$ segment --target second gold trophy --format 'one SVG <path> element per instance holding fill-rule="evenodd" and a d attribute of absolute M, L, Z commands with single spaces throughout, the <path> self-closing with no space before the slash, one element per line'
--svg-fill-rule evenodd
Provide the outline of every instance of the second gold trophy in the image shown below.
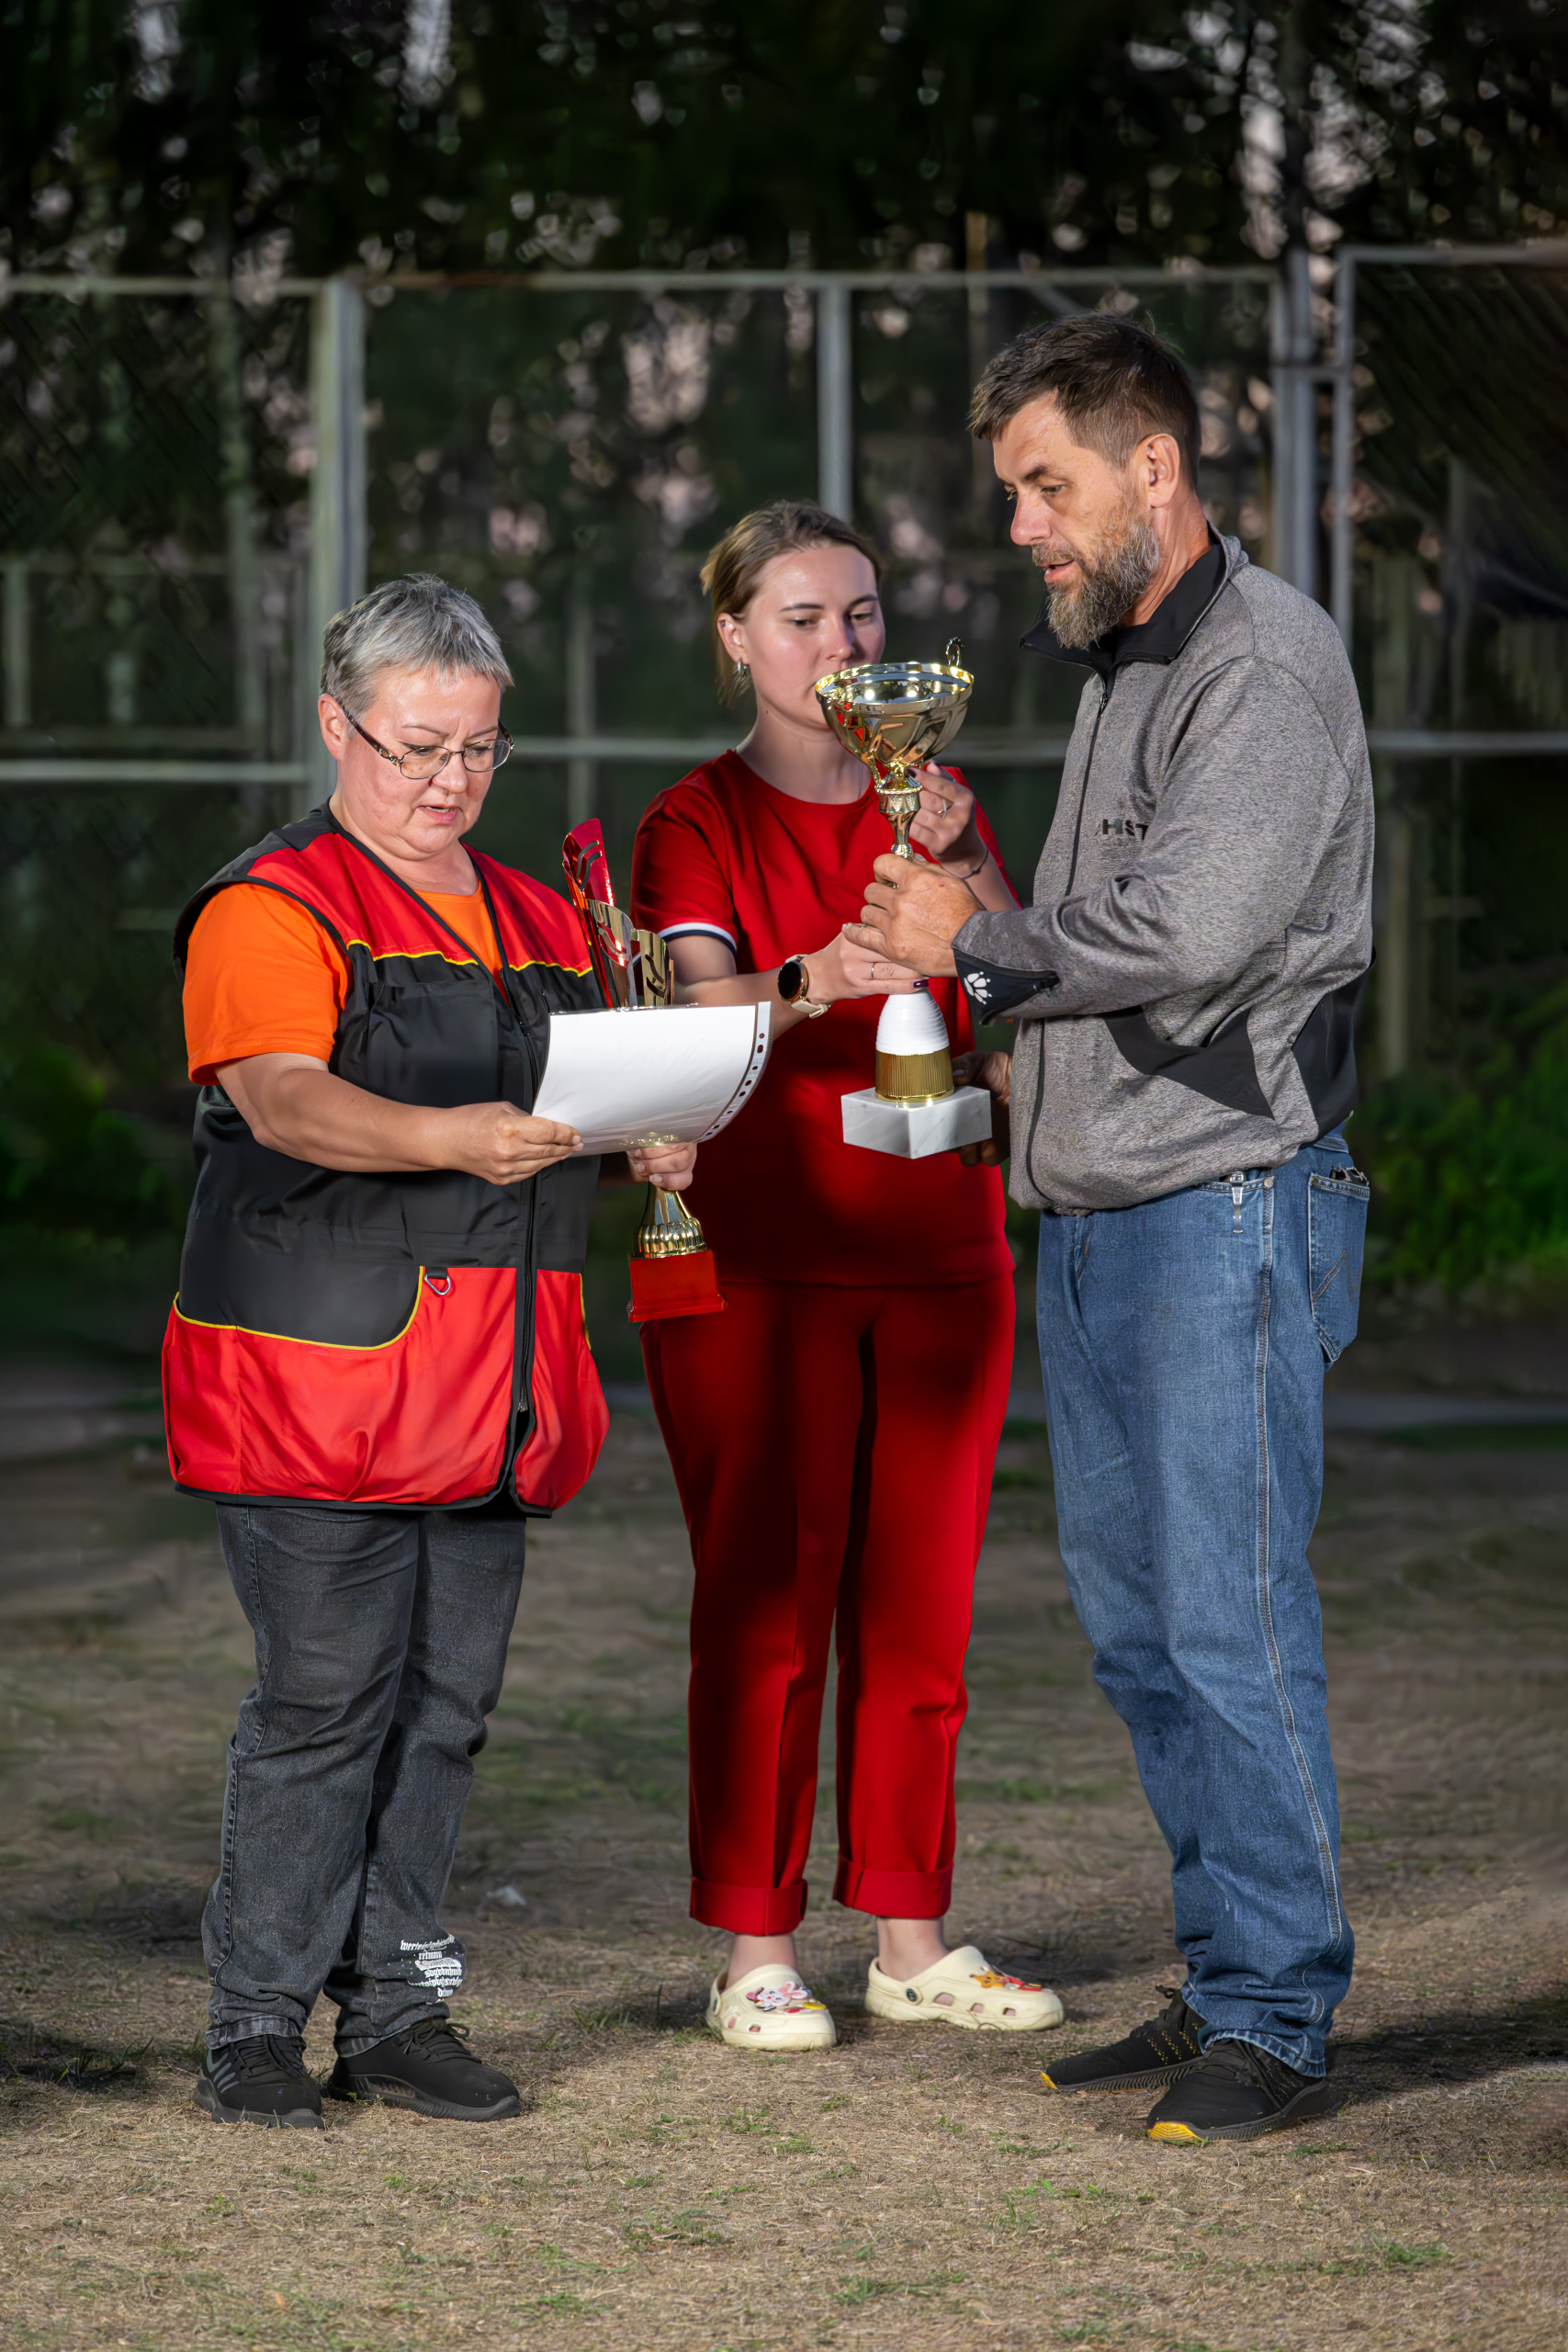
<path fill-rule="evenodd" d="M 829 726 L 871 774 L 881 808 L 894 828 L 894 854 L 910 858 L 909 828 L 920 807 L 919 770 L 952 741 L 963 723 L 975 680 L 961 664 L 961 646 L 953 639 L 941 663 L 888 662 L 857 665 L 822 678 L 814 689 Z M 843 1138 L 849 1143 L 908 1158 L 920 1158 L 991 1136 L 991 1098 L 982 1088 L 954 1088 L 947 1028 L 924 980 L 909 994 L 888 997 L 877 1027 L 875 1085 L 842 1097 Z"/>

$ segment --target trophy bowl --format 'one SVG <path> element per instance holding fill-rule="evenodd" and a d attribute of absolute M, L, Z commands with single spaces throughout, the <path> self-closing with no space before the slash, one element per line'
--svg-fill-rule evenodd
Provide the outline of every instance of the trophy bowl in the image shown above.
<path fill-rule="evenodd" d="M 814 690 L 828 722 L 845 747 L 869 770 L 883 813 L 894 828 L 896 854 L 912 859 L 908 832 L 921 801 L 918 770 L 939 754 L 960 730 L 974 687 L 974 675 L 962 666 L 962 645 L 954 638 L 941 662 L 878 662 L 853 666 L 818 680 Z M 990 1097 L 980 1089 L 954 1087 L 947 1027 L 924 979 L 910 993 L 887 997 L 876 1031 L 875 1086 L 841 1097 L 844 1142 L 913 1159 L 987 1138 L 990 1133 Z"/>
<path fill-rule="evenodd" d="M 884 813 L 894 827 L 896 854 L 909 857 L 908 830 L 920 804 L 916 772 L 942 751 L 962 727 L 975 683 L 973 674 L 959 665 L 956 639 L 942 662 L 882 662 L 856 665 L 818 680 L 815 692 L 828 722 L 842 742 L 870 771 Z"/>

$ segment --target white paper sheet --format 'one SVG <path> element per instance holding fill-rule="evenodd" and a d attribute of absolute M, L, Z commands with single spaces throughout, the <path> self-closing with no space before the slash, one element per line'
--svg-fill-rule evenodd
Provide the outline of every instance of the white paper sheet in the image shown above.
<path fill-rule="evenodd" d="M 668 1141 L 703 1141 L 717 1134 L 740 1110 L 763 1073 L 771 1042 L 767 1005 L 723 1005 L 554 1014 L 551 1018 L 548 1055 L 535 1113 L 576 1127 L 589 1151 L 606 1151 Z"/>

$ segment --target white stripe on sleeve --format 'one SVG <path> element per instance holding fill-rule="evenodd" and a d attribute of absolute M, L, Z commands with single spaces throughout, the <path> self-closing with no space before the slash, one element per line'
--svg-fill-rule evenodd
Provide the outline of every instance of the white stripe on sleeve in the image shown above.
<path fill-rule="evenodd" d="M 686 921 L 662 928 L 658 935 L 667 942 L 687 936 L 699 935 L 714 937 L 727 944 L 734 953 L 737 949 L 738 944 L 734 935 L 721 926 L 697 921 Z"/>

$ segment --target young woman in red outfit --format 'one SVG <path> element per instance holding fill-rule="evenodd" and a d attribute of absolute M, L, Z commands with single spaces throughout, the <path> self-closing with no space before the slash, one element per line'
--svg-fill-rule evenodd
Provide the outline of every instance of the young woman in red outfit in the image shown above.
<path fill-rule="evenodd" d="M 912 978 L 847 942 L 874 859 L 891 841 L 865 771 L 827 727 L 812 689 L 823 674 L 883 654 L 879 559 L 866 538 L 820 508 L 792 502 L 750 514 L 721 541 L 705 567 L 722 692 L 754 691 L 757 718 L 743 743 L 655 797 L 633 852 L 633 914 L 671 942 L 677 978 L 691 1001 L 770 1002 L 778 1044 L 747 1114 L 704 1150 L 697 1205 L 718 1266 L 727 1311 L 644 1326 L 648 1374 L 691 1532 L 695 1570 L 690 1697 L 692 1915 L 735 1939 L 710 1996 L 708 2024 L 728 2042 L 750 2049 L 818 2047 L 835 2039 L 831 2016 L 800 1981 L 793 1935 L 804 1911 L 829 1641 L 837 1618 L 839 1864 L 834 1894 L 878 1921 L 866 2006 L 886 2017 L 1019 2030 L 1059 2021 L 1055 1995 L 992 1971 L 973 1945 L 951 1952 L 943 1939 L 954 1843 L 953 1777 L 974 1577 L 1010 1378 L 1015 1309 L 998 1170 L 948 1153 L 914 1163 L 843 1144 L 840 1097 L 871 1082 L 881 1001 Z M 959 775 L 930 768 L 912 839 L 991 909 L 1014 905 L 989 828 Z M 957 985 L 931 987 L 959 1051 L 974 1042 Z"/>

